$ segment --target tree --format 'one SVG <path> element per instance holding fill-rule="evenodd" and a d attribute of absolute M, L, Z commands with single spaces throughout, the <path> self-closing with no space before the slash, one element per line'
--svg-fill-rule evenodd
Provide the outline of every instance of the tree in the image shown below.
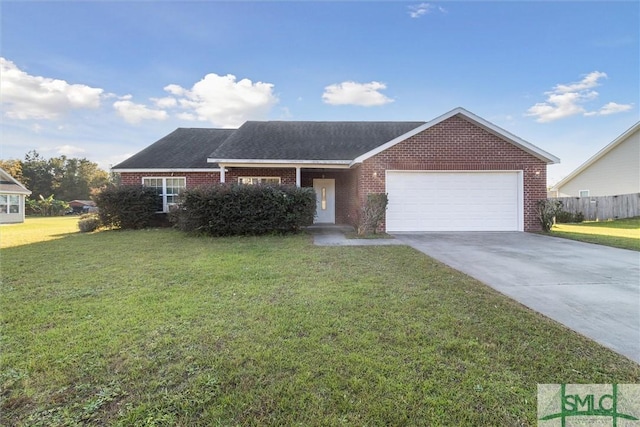
<path fill-rule="evenodd" d="M 15 179 L 24 184 L 24 179 L 22 171 L 23 165 L 21 160 L 15 159 L 11 159 L 9 160 L 0 160 L 0 167 L 4 170 Z"/>
<path fill-rule="evenodd" d="M 52 179 L 48 160 L 44 159 L 37 151 L 33 150 L 25 154 L 25 159 L 23 163 L 22 171 L 24 179 L 24 183 L 32 192 L 32 198 L 37 199 L 39 195 L 48 196 L 53 194 Z"/>
<path fill-rule="evenodd" d="M 37 200 L 41 194 L 45 199 L 55 193 L 57 200 L 89 200 L 94 192 L 110 183 L 110 176 L 107 172 L 100 169 L 97 164 L 86 159 L 69 158 L 63 156 L 46 159 L 33 149 L 25 155 L 24 161 L 14 160 L 1 161 L 0 168 L 6 166 L 9 173 L 28 187 L 32 192 L 32 199 Z"/>

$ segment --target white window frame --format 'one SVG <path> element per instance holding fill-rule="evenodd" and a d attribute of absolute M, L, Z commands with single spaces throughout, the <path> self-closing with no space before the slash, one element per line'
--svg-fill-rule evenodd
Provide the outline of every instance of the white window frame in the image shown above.
<path fill-rule="evenodd" d="M 0 203 L 0 214 L 21 214 L 21 199 L 20 195 L 13 194 L 9 194 L 5 193 L 5 194 L 0 195 L 6 199 Z M 13 206 L 17 209 L 12 213 L 11 208 Z M 13 198 L 13 203 L 12 201 Z"/>
<path fill-rule="evenodd" d="M 589 190 L 579 190 L 579 197 L 589 197 Z M 587 194 L 582 194 L 585 193 Z"/>
<path fill-rule="evenodd" d="M 180 189 L 186 189 L 186 177 L 152 177 L 142 177 L 142 185 L 146 187 L 145 182 L 147 180 L 161 180 L 162 184 L 162 193 L 158 195 L 162 197 L 162 204 L 163 208 L 162 211 L 157 211 L 165 213 L 168 212 L 170 207 L 176 204 L 168 202 L 168 198 L 174 196 L 178 196 L 181 192 L 175 193 L 167 194 L 167 180 L 182 180 L 183 184 Z M 159 187 L 151 187 L 154 188 L 161 188 Z"/>
<path fill-rule="evenodd" d="M 259 184 L 266 185 L 281 185 L 281 177 L 275 177 L 273 176 L 267 177 L 243 176 L 238 178 L 238 184 L 245 185 L 261 185 Z M 243 182 L 247 180 L 251 180 L 251 182 Z"/>

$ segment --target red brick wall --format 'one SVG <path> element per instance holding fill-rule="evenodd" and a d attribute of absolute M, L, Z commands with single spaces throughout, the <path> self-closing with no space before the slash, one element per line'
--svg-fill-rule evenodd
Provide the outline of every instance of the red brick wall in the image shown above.
<path fill-rule="evenodd" d="M 538 200 L 546 198 L 546 164 L 541 160 L 468 121 L 458 116 L 454 116 L 364 161 L 359 170 L 358 196 L 360 203 L 364 202 L 365 195 L 371 192 L 380 193 L 385 192 L 385 170 L 522 170 L 524 185 L 524 231 L 537 231 L 541 229 L 536 213 L 536 204 Z"/>
<path fill-rule="evenodd" d="M 125 172 L 120 174 L 122 185 L 141 185 L 143 177 L 186 177 L 186 188 L 192 188 L 201 185 L 217 183 L 221 180 L 219 172 L 190 172 L 186 173 L 180 172 L 164 172 L 160 173 L 154 172 Z M 225 175 L 225 181 L 228 183 L 238 183 L 238 177 L 281 177 L 281 185 L 295 185 L 296 181 L 296 176 L 295 169 L 289 168 L 269 169 L 271 168 L 229 168 Z"/>
<path fill-rule="evenodd" d="M 336 200 L 335 198 L 336 219 L 335 220 L 337 224 L 350 224 L 354 226 L 357 224 L 357 201 L 356 170 L 345 170 L 326 172 L 319 172 L 303 170 L 301 176 L 301 187 L 313 187 L 313 179 L 335 179 Z"/>
<path fill-rule="evenodd" d="M 141 185 L 143 177 L 147 178 L 154 177 L 174 177 L 179 178 L 183 177 L 186 178 L 186 188 L 192 188 L 202 185 L 215 183 L 219 182 L 219 172 L 191 172 L 187 173 L 179 172 L 164 172 L 160 173 L 154 172 L 134 172 L 136 173 L 128 172 L 122 172 L 120 175 L 122 185 Z"/>
<path fill-rule="evenodd" d="M 225 183 L 238 183 L 238 177 L 281 177 L 281 185 L 289 185 L 296 186 L 296 172 L 295 168 L 227 168 L 227 172 L 225 174 Z"/>

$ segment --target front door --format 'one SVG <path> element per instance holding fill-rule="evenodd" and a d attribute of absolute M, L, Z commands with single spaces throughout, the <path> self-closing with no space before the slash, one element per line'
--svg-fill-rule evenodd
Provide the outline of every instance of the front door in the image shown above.
<path fill-rule="evenodd" d="M 316 193 L 316 217 L 314 223 L 324 223 L 335 224 L 335 179 L 313 179 L 313 186 Z"/>

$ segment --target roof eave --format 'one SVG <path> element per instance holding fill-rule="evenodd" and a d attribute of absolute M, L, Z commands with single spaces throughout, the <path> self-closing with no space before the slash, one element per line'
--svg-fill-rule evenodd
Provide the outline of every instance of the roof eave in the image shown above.
<path fill-rule="evenodd" d="M 458 107 L 386 143 L 381 145 L 375 149 L 363 154 L 355 159 L 352 164 L 360 163 L 377 154 L 399 143 L 442 122 L 456 115 L 460 115 L 476 124 L 491 133 L 497 136 L 510 141 L 515 145 L 527 152 L 542 160 L 548 164 L 560 163 L 560 159 L 501 128 L 489 122 L 461 107 Z"/>
<path fill-rule="evenodd" d="M 640 121 L 639 121 L 603 148 L 568 175 L 553 186 L 551 190 L 556 190 L 565 185 L 579 175 L 593 164 L 628 138 L 632 134 L 639 130 L 640 130 Z"/>
<path fill-rule="evenodd" d="M 242 167 L 273 165 L 286 167 L 287 166 L 293 167 L 316 166 L 340 166 L 349 167 L 352 162 L 351 160 L 325 160 L 291 159 L 214 159 L 210 158 L 206 160 L 212 163 L 216 163 L 220 165 Z"/>
<path fill-rule="evenodd" d="M 221 168 L 112 168 L 110 171 L 120 173 L 179 173 L 202 172 L 219 172 Z"/>
<path fill-rule="evenodd" d="M 24 190 L 2 190 L 1 193 L 4 194 L 10 194 L 27 195 L 31 195 L 32 193 L 32 191 L 26 189 Z"/>

